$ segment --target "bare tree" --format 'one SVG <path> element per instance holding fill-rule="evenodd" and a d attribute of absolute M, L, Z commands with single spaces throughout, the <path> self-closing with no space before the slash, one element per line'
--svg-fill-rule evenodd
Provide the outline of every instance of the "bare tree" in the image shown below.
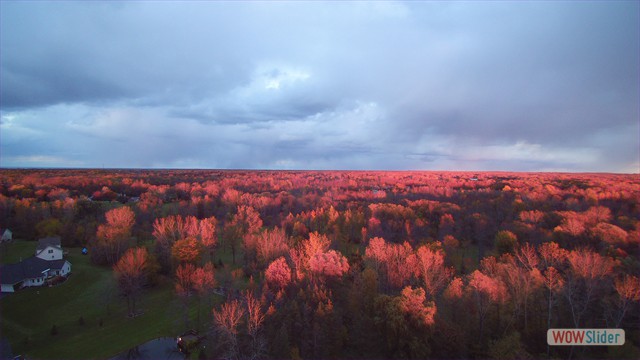
<path fill-rule="evenodd" d="M 260 335 L 260 331 L 265 318 L 265 314 L 262 310 L 261 304 L 249 290 L 245 294 L 245 299 L 247 310 L 247 331 L 251 338 L 251 351 L 246 358 L 253 359 L 260 358 L 263 354 L 266 345 L 263 338 Z"/>
<path fill-rule="evenodd" d="M 214 324 L 228 346 L 227 359 L 240 359 L 240 354 L 238 342 L 238 328 L 245 312 L 243 308 L 238 300 L 234 300 L 223 303 L 219 310 L 213 310 Z"/>

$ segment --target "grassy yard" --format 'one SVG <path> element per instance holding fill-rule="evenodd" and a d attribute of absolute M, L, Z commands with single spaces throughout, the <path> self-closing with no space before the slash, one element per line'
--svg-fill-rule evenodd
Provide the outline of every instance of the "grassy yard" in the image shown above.
<path fill-rule="evenodd" d="M 16 240 L 13 242 L 0 245 L 0 264 L 7 264 L 16 263 L 26 258 L 34 255 L 37 245 L 37 241 L 28 241 Z"/>
<path fill-rule="evenodd" d="M 184 330 L 183 310 L 174 293 L 173 283 L 169 279 L 161 278 L 160 284 L 144 292 L 139 301 L 138 309 L 143 310 L 144 314 L 133 319 L 126 317 L 126 303 L 118 297 L 111 269 L 91 265 L 87 256 L 82 256 L 79 249 L 69 249 L 68 259 L 72 264 L 72 274 L 66 282 L 55 287 L 30 288 L 4 297 L 0 301 L 1 327 L 2 337 L 7 337 L 11 343 L 14 354 L 24 354 L 31 358 L 48 359 L 99 359 L 108 358 L 124 350 L 158 337 L 174 336 Z M 36 243 L 18 241 L 2 250 L 2 262 L 14 262 L 33 253 Z M 202 308 L 203 319 L 209 319 L 210 309 Z M 196 316 L 196 310 L 193 305 L 190 313 L 193 325 Z M 58 335 L 50 335 L 54 323 L 58 331 Z M 85 324 L 81 326 L 78 318 L 82 316 Z"/>

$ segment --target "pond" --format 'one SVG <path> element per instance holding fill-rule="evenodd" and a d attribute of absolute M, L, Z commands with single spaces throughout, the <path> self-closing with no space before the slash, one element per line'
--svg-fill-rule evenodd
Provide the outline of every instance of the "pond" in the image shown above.
<path fill-rule="evenodd" d="M 184 354 L 178 351 L 175 338 L 165 337 L 163 338 L 158 338 L 137 346 L 121 353 L 109 359 L 110 360 L 181 360 L 185 358 Z"/>

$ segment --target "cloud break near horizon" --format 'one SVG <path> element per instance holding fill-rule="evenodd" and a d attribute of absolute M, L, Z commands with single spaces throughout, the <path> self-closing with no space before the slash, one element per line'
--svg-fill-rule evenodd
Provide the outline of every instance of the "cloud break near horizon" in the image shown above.
<path fill-rule="evenodd" d="M 70 2 L 1 2 L 0 7 L 0 167 L 65 167 L 293 169 L 474 170 L 640 172 L 640 114 L 639 105 L 640 3 L 635 1 L 569 2 Z"/>

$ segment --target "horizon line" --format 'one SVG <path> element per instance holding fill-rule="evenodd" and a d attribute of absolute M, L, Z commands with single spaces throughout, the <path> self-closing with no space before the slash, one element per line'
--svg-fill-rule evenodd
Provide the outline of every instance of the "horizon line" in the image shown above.
<path fill-rule="evenodd" d="M 183 168 L 177 167 L 173 168 L 129 167 L 5 167 L 0 165 L 0 171 L 7 170 L 79 170 L 130 171 L 138 171 L 142 170 L 149 171 L 236 171 L 244 171 L 267 172 L 271 171 L 280 172 L 390 172 L 420 172 L 445 173 L 449 172 L 454 173 L 515 173 L 530 174 L 534 173 L 557 174 L 600 174 L 623 175 L 640 175 L 640 171 L 636 173 L 601 171 L 551 171 L 539 170 L 535 171 L 509 170 L 436 170 L 414 169 L 278 169 L 220 168 Z"/>

